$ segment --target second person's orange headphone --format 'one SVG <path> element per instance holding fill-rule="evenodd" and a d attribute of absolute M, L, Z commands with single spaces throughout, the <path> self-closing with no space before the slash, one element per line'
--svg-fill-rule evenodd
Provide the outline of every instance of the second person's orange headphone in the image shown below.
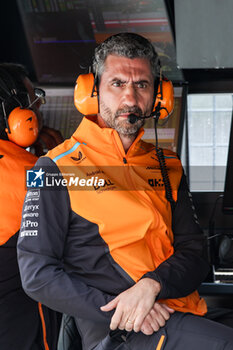
<path fill-rule="evenodd" d="M 36 140 L 38 136 L 39 129 L 38 128 L 38 120 L 36 115 L 34 111 L 29 108 L 25 108 L 22 104 L 18 95 L 17 89 L 14 83 L 13 77 L 6 70 L 1 68 L 0 71 L 0 87 L 4 93 L 5 97 L 0 95 L 1 105 L 6 126 L 5 131 L 7 135 L 9 140 L 22 147 L 26 148 L 33 144 Z M 7 109 L 9 104 L 19 105 L 13 109 L 9 112 Z M 12 86 L 7 86 L 10 84 Z M 29 98 L 28 100 L 30 105 Z"/>

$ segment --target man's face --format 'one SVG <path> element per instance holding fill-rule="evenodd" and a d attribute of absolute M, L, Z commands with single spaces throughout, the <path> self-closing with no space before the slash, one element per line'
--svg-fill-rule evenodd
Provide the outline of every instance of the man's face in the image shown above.
<path fill-rule="evenodd" d="M 114 55 L 109 55 L 105 62 L 105 69 L 101 77 L 99 89 L 100 111 L 100 115 L 109 128 L 110 127 L 118 131 L 119 134 L 126 135 L 135 135 L 144 123 L 142 120 L 138 120 L 133 124 L 129 123 L 128 116 L 133 113 L 138 116 L 145 116 L 150 114 L 152 110 L 152 105 L 154 98 L 154 81 L 149 60 L 142 58 L 131 59 Z"/>

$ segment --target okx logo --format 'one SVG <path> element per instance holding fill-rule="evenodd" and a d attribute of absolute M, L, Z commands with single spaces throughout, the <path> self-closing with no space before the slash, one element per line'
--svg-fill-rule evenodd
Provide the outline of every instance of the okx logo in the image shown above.
<path fill-rule="evenodd" d="M 44 176 L 45 172 L 41 170 L 43 169 L 41 167 L 40 169 L 36 171 L 37 170 L 27 170 L 26 178 L 27 188 L 36 187 L 43 187 L 44 185 Z"/>

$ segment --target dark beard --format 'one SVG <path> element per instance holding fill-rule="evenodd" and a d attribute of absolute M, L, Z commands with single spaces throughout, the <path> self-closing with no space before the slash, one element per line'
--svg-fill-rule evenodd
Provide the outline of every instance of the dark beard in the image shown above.
<path fill-rule="evenodd" d="M 102 102 L 101 107 L 103 109 L 104 115 L 102 117 L 107 125 L 111 128 L 115 129 L 120 135 L 123 135 L 129 137 L 133 137 L 137 134 L 139 129 L 144 125 L 144 120 L 137 120 L 135 123 L 131 124 L 128 119 L 124 120 L 119 120 L 118 118 L 120 114 L 130 113 L 135 114 L 138 116 L 142 116 L 143 115 L 142 111 L 139 107 L 135 106 L 131 107 L 127 106 L 125 106 L 122 108 L 117 110 L 117 111 L 113 117 L 110 109 L 103 103 Z"/>

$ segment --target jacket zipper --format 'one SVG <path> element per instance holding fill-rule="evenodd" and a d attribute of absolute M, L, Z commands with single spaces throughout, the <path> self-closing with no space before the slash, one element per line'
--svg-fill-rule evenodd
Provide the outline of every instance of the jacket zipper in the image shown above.
<path fill-rule="evenodd" d="M 137 189 L 135 186 L 133 181 L 132 180 L 129 170 L 129 166 L 126 156 L 123 156 L 122 158 L 122 154 L 120 150 L 113 134 L 112 135 L 115 147 L 117 151 L 117 152 L 120 156 L 120 157 L 123 161 L 124 165 L 126 165 L 125 169 L 127 172 L 128 175 L 127 178 L 134 189 L 137 190 Z M 156 211 L 154 205 L 141 194 L 140 191 L 136 191 L 137 196 L 146 204 L 150 207 L 157 217 L 159 217 L 158 216 L 157 209 Z M 126 167 L 127 167 L 128 170 L 126 170 Z"/>

